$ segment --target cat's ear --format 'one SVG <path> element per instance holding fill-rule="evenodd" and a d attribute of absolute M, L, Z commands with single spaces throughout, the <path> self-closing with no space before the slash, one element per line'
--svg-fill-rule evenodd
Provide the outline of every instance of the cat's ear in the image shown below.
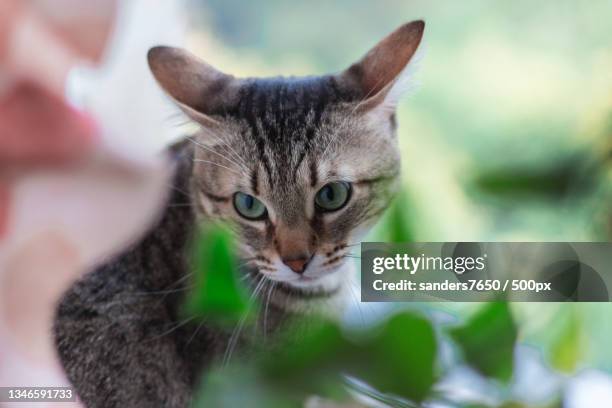
<path fill-rule="evenodd" d="M 176 101 L 183 111 L 193 119 L 204 125 L 213 125 L 217 123 L 212 116 L 231 104 L 237 95 L 240 81 L 232 76 L 223 73 L 186 51 L 178 48 L 159 46 L 150 49 L 147 56 L 150 69 L 153 75 L 164 91 Z"/>
<path fill-rule="evenodd" d="M 425 25 L 424 21 L 418 20 L 403 25 L 384 38 L 375 46 L 359 61 L 340 74 L 338 78 L 344 85 L 356 90 L 361 97 L 359 109 L 367 111 L 379 106 L 390 113 L 394 110 L 400 97 L 409 84 L 410 67 L 423 36 Z"/>

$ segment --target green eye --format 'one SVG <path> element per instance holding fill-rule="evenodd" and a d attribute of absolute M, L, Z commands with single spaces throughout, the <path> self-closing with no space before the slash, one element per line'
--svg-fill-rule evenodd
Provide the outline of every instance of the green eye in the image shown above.
<path fill-rule="evenodd" d="M 267 214 L 267 210 L 264 204 L 259 200 L 251 195 L 240 192 L 236 192 L 233 197 L 233 203 L 236 210 L 239 214 L 245 218 L 252 220 L 260 220 L 265 218 Z"/>
<path fill-rule="evenodd" d="M 349 200 L 351 191 L 351 185 L 346 182 L 331 182 L 322 187 L 316 194 L 315 201 L 317 207 L 324 211 L 336 211 L 343 207 Z"/>

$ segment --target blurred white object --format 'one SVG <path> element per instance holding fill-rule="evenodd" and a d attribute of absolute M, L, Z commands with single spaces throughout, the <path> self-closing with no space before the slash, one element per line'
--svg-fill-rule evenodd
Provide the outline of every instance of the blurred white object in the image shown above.
<path fill-rule="evenodd" d="M 148 67 L 146 56 L 150 47 L 160 44 L 178 46 L 184 46 L 187 29 L 187 24 L 182 1 L 146 0 L 134 0 L 121 3 L 122 7 L 111 47 L 104 60 L 104 65 L 93 70 L 83 67 L 73 71 L 70 76 L 68 94 L 70 100 L 92 114 L 102 123 L 105 140 L 114 153 L 128 157 L 132 160 L 146 158 L 158 152 L 179 136 L 176 121 L 172 122 L 172 116 L 179 111 L 163 93 L 153 78 Z"/>
<path fill-rule="evenodd" d="M 564 377 L 550 368 L 545 359 L 541 350 L 531 346 L 520 344 L 516 346 L 515 355 L 515 359 L 514 378 L 511 387 L 511 393 L 516 401 L 524 402 L 528 404 L 537 406 L 544 405 L 553 402 L 555 397 L 561 393 L 564 385 Z"/>
<path fill-rule="evenodd" d="M 608 408 L 612 407 L 612 376 L 596 370 L 588 370 L 583 372 L 569 382 L 565 394 L 563 407 L 567 408 Z"/>

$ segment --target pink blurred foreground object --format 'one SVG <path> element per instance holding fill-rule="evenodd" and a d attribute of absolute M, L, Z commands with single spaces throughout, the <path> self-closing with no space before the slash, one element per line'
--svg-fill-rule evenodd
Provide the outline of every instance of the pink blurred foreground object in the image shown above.
<path fill-rule="evenodd" d="M 106 41 L 110 34 L 116 10 L 115 0 L 93 0 L 89 2 L 81 2 L 74 0 L 5 0 L 0 3 L 0 241 L 6 233 L 10 204 L 9 179 L 15 168 L 52 161 L 59 163 L 81 157 L 92 148 L 97 131 L 92 119 L 70 107 L 63 98 L 65 85 L 69 70 L 81 60 L 98 61 L 102 54 Z"/>
<path fill-rule="evenodd" d="M 161 212 L 172 168 L 166 158 L 153 155 L 132 160 L 129 154 L 116 155 L 120 148 L 114 147 L 102 130 L 106 123 L 97 123 L 90 115 L 71 106 L 64 97 L 68 73 L 76 64 L 99 62 L 114 23 L 117 5 L 116 0 L 0 0 L 0 386 L 69 386 L 55 355 L 51 333 L 53 311 L 58 298 L 72 282 L 102 259 L 119 251 L 142 234 Z M 76 403 L 36 403 L 40 407 L 80 405 Z M 25 406 L 22 402 L 0 406 Z"/>
<path fill-rule="evenodd" d="M 0 74 L 7 75 L 15 80 L 26 80 L 31 81 L 59 96 L 63 96 L 65 83 L 69 70 L 80 61 L 85 60 L 96 63 L 100 60 L 114 23 L 117 6 L 116 0 L 3 0 L 0 4 Z M 0 82 L 0 88 L 7 85 Z"/>
<path fill-rule="evenodd" d="M 62 99 L 28 83 L 21 83 L 11 88 L 0 102 L 0 161 L 2 168 L 41 165 L 56 164 L 81 158 L 94 149 L 98 132 L 94 121 L 86 115 L 69 106 Z"/>

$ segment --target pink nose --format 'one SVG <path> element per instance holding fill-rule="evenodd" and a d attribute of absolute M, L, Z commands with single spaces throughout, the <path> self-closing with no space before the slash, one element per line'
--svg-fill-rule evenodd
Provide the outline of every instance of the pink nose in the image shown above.
<path fill-rule="evenodd" d="M 283 264 L 284 263 L 292 270 L 296 273 L 301 274 L 304 272 L 309 261 L 309 259 L 305 257 L 295 259 L 287 260 L 283 260 Z"/>

